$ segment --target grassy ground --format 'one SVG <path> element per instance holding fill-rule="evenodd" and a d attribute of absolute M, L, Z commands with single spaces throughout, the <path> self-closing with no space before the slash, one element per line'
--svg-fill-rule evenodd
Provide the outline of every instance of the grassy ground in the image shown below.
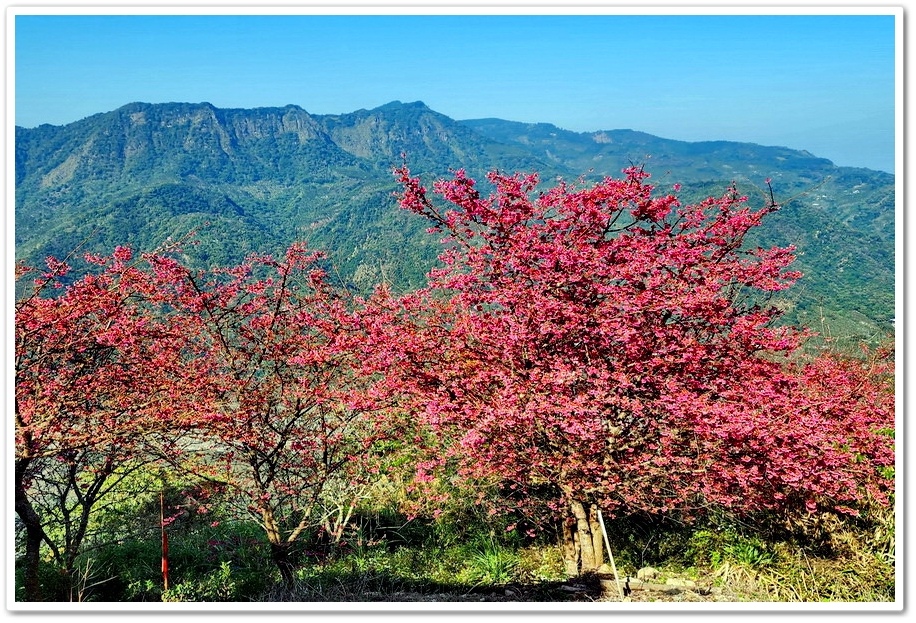
<path fill-rule="evenodd" d="M 362 553 L 344 557 L 332 563 L 301 570 L 297 583 L 289 588 L 276 585 L 259 597 L 260 601 L 343 602 L 435 601 L 443 602 L 499 601 L 504 602 L 557 602 L 561 601 L 642 602 L 885 602 L 894 600 L 893 567 L 869 556 L 836 560 L 782 554 L 778 560 L 764 561 L 725 559 L 716 566 L 697 568 L 675 563 L 658 565 L 654 576 L 644 581 L 636 580 L 637 570 L 627 567 L 618 570 L 621 582 L 628 589 L 623 600 L 610 572 L 571 580 L 563 577 L 559 548 L 547 546 L 499 549 L 470 555 L 461 548 L 428 552 L 404 547 L 392 553 Z"/>
<path fill-rule="evenodd" d="M 395 516 L 388 524 L 399 528 L 360 527 L 349 531 L 339 543 L 310 541 L 298 551 L 294 583 L 282 584 L 257 527 L 247 523 L 215 523 L 195 518 L 170 534 L 170 586 L 163 592 L 158 535 L 97 549 L 81 563 L 85 589 L 76 593 L 86 601 L 146 602 L 460 602 L 483 601 L 518 602 L 621 601 L 621 595 L 609 568 L 584 578 L 566 578 L 561 551 L 549 534 L 534 541 L 481 522 L 407 522 Z M 691 526 L 647 520 L 619 520 L 607 524 L 618 575 L 628 588 L 625 601 L 786 602 L 892 602 L 896 596 L 894 514 L 887 509 L 855 519 L 832 517 L 804 518 L 780 533 L 755 530 L 724 518 Z M 42 582 L 52 589 L 60 578 L 53 568 L 45 567 Z M 54 599 L 66 602 L 68 593 L 60 590 Z M 21 592 L 21 576 L 17 581 L 17 592 Z"/>
<path fill-rule="evenodd" d="M 618 576 L 628 589 L 624 601 L 789 602 L 892 602 L 895 596 L 894 551 L 884 516 L 882 521 L 853 525 L 838 520 L 807 527 L 807 535 L 768 540 L 726 524 L 687 529 L 668 526 L 643 526 L 642 532 L 618 524 L 612 544 Z M 509 539 L 501 540 L 481 532 L 452 541 L 433 535 L 420 543 L 364 542 L 343 553 L 301 568 L 294 587 L 273 586 L 257 598 L 262 601 L 429 601 L 452 602 L 483 601 L 622 601 L 610 567 L 595 575 L 573 579 L 565 577 L 560 547 L 546 543 L 519 543 Z"/>

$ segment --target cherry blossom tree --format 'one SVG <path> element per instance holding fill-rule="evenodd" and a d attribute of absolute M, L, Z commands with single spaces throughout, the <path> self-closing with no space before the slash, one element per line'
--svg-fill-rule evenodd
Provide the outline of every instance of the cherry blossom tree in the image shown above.
<path fill-rule="evenodd" d="M 404 166 L 396 171 L 403 188 L 400 205 L 431 220 L 432 231 L 444 233 L 447 245 L 426 289 L 390 304 L 387 339 L 400 345 L 389 361 L 389 379 L 409 397 L 425 424 L 443 440 L 437 456 L 421 466 L 421 475 L 450 467 L 468 479 L 501 483 L 505 506 L 531 513 L 548 510 L 563 519 L 569 572 L 593 570 L 602 563 L 597 509 L 611 516 L 637 512 L 693 514 L 713 504 L 743 512 L 797 504 L 846 508 L 855 505 L 868 481 L 884 488 L 870 462 L 888 462 L 887 439 L 876 432 L 894 424 L 886 409 L 866 416 L 854 391 L 828 403 L 815 397 L 822 362 L 798 370 L 788 363 L 804 334 L 773 325 L 780 312 L 766 303 L 769 294 L 787 288 L 801 275 L 790 270 L 792 248 L 747 248 L 745 235 L 779 207 L 774 203 L 752 210 L 736 188 L 693 205 L 682 205 L 674 193 L 656 193 L 642 168 L 627 168 L 624 177 L 581 188 L 564 183 L 542 191 L 536 175 L 489 174 L 492 193 L 485 197 L 461 170 L 433 186 L 447 207 L 442 207 Z"/>
<path fill-rule="evenodd" d="M 345 291 L 331 286 L 322 267 L 323 255 L 295 243 L 280 260 L 269 256 L 254 256 L 238 267 L 195 272 L 168 258 L 156 258 L 155 269 L 175 315 L 194 327 L 187 336 L 186 352 L 193 353 L 191 361 L 207 370 L 207 379 L 191 391 L 200 405 L 207 405 L 196 417 L 191 441 L 184 444 L 180 453 L 181 467 L 223 485 L 232 499 L 241 501 L 243 511 L 263 526 L 276 565 L 287 582 L 293 579 L 292 545 L 307 531 L 321 525 L 322 496 L 333 487 L 357 495 L 356 480 L 363 473 L 363 457 L 381 432 L 374 419 L 377 404 L 370 392 L 369 375 L 360 367 L 363 343 L 359 317 Z"/>
<path fill-rule="evenodd" d="M 132 472 L 143 467 L 149 459 L 143 447 L 157 435 L 178 436 L 180 428 L 175 425 L 189 407 L 186 388 L 200 381 L 183 363 L 181 351 L 185 327 L 155 315 L 149 298 L 151 283 L 129 249 L 119 248 L 109 257 L 86 256 L 93 271 L 76 280 L 68 263 L 50 257 L 44 272 L 17 266 L 17 280 L 32 278 L 33 288 L 15 303 L 15 445 L 14 474 L 15 510 L 24 528 L 26 549 L 25 582 L 27 600 L 47 599 L 37 581 L 41 546 L 45 546 L 68 581 L 73 582 L 74 566 L 89 533 L 93 511 Z"/>

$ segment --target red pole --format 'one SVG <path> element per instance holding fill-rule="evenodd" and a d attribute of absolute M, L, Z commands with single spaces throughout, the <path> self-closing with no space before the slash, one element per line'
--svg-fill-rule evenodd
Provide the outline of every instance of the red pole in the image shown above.
<path fill-rule="evenodd" d="M 162 540 L 162 573 L 164 590 L 168 590 L 168 538 L 165 530 L 164 517 L 164 496 L 163 492 L 160 492 L 160 521 Z"/>

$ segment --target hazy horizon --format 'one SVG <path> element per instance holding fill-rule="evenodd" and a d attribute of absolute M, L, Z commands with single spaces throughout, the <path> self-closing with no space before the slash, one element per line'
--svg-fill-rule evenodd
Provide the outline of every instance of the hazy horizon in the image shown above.
<path fill-rule="evenodd" d="M 491 117 L 526 123 L 542 122 L 580 133 L 628 128 L 669 139 L 688 141 L 725 140 L 804 150 L 839 164 L 895 172 L 895 16 L 891 14 L 835 15 L 288 15 L 17 15 L 15 19 L 15 125 L 63 125 L 131 103 L 208 102 L 220 109 L 298 106 L 313 114 L 338 114 L 377 107 L 393 101 L 423 101 L 432 109 L 457 120 Z"/>

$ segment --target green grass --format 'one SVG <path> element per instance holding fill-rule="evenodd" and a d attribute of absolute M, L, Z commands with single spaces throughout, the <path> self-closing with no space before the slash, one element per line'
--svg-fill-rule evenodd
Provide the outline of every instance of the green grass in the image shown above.
<path fill-rule="evenodd" d="M 502 530 L 480 517 L 461 522 L 410 520 L 392 513 L 356 524 L 339 544 L 316 541 L 314 535 L 299 548 L 294 583 L 283 585 L 258 527 L 246 522 L 190 520 L 170 535 L 170 587 L 163 591 L 158 533 L 89 550 L 78 567 L 87 570 L 86 590 L 79 594 L 86 601 L 261 602 L 298 601 L 304 602 L 481 600 L 560 601 L 578 598 L 561 589 L 567 582 L 561 552 L 548 533 L 533 541 Z M 619 575 L 634 577 L 641 567 L 652 566 L 660 571 L 659 582 L 674 577 L 694 579 L 698 586 L 715 587 L 717 598 L 732 601 L 812 602 L 842 601 L 885 602 L 895 600 L 895 548 L 893 512 L 876 507 L 855 518 L 803 516 L 789 532 L 757 529 L 723 515 L 690 526 L 659 518 L 625 518 L 606 522 Z M 43 583 L 60 582 L 54 568 L 47 564 L 42 571 Z M 62 586 L 55 599 L 68 600 Z"/>

